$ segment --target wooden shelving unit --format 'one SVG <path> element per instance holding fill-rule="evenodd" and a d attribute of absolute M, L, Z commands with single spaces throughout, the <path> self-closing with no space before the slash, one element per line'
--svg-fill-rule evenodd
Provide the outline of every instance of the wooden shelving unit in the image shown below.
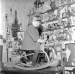
<path fill-rule="evenodd" d="M 60 6 L 55 8 L 56 9 L 51 9 L 46 11 L 42 13 L 43 12 L 39 12 L 40 14 L 41 15 L 47 13 L 52 12 L 60 8 L 61 10 L 61 8 L 66 6 L 70 6 L 74 4 L 75 4 L 75 1 L 61 5 Z M 60 21 L 65 21 L 66 20 L 72 16 L 74 15 L 70 15 L 69 17 L 60 18 L 52 20 L 45 21 L 40 24 L 42 24 L 47 23 L 45 24 L 49 24 L 58 23 Z M 62 28 L 59 27 L 55 28 L 49 28 L 43 32 L 49 31 L 53 31 L 61 29 L 60 30 L 62 29 L 75 27 L 75 25 L 70 25 L 72 26 L 66 26 Z M 61 61 L 61 67 L 63 71 L 63 74 L 65 74 L 66 69 L 65 64 L 65 63 L 62 56 L 61 55 L 62 60 Z M 75 43 L 74 41 L 64 41 L 63 43 L 67 44 L 70 43 Z M 74 66 L 72 69 L 75 68 Z M 67 69 L 69 68 L 68 66 Z M 60 19 L 61 19 L 62 20 L 60 20 Z"/>
<path fill-rule="evenodd" d="M 75 4 L 75 1 L 69 3 L 67 3 L 59 6 L 54 9 L 51 9 L 46 11 L 42 13 L 43 12 L 39 12 L 39 14 L 43 14 L 49 12 L 56 10 L 61 7 L 68 5 L 72 5 Z M 30 15 L 36 14 L 34 13 Z M 37 10 L 38 10 L 38 9 L 37 8 Z"/>

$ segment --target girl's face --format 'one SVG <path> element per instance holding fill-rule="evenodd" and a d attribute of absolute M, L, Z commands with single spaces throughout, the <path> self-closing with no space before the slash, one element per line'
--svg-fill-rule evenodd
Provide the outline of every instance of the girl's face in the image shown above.
<path fill-rule="evenodd" d="M 37 22 L 37 18 L 33 18 L 32 25 L 35 27 L 39 27 L 40 23 L 38 20 Z"/>

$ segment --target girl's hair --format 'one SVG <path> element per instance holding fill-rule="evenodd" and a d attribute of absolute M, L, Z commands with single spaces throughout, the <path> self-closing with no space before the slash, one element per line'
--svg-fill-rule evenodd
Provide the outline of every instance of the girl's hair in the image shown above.
<path fill-rule="evenodd" d="M 38 18 L 37 19 L 36 21 L 40 21 L 41 22 L 40 16 L 38 15 L 34 16 L 32 16 L 30 17 L 28 26 L 31 25 L 32 25 L 32 20 L 33 22 L 34 18 Z M 39 25 L 38 29 L 39 35 L 40 37 L 42 34 L 43 29 L 42 25 Z"/>

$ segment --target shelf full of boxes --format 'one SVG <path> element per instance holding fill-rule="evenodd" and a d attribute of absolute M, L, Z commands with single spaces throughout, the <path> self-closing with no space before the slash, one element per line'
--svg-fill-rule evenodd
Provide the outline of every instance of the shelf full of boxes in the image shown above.
<path fill-rule="evenodd" d="M 43 29 L 43 34 L 45 34 L 49 37 L 48 42 L 48 47 L 49 45 L 52 46 L 61 44 L 62 48 L 64 52 L 65 54 L 66 52 L 66 59 L 69 59 L 67 60 L 68 66 L 66 63 L 65 66 L 66 67 L 65 70 L 69 69 L 70 70 L 71 67 L 71 69 L 75 68 L 75 60 L 74 62 L 75 58 L 75 54 L 74 56 L 75 50 L 73 49 L 75 49 L 74 45 L 75 47 L 75 0 L 45 0 L 47 1 L 43 0 L 41 0 L 37 1 L 37 0 L 34 2 L 34 6 L 32 10 L 32 14 L 29 15 L 31 16 L 36 15 L 40 15 L 41 19 L 41 25 L 43 26 L 44 30 Z M 68 48 L 68 52 L 67 50 Z M 68 67 L 70 66 L 70 68 Z"/>

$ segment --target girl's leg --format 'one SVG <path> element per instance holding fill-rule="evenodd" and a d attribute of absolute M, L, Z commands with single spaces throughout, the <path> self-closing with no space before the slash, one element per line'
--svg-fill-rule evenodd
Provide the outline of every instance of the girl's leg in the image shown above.
<path fill-rule="evenodd" d="M 36 61 L 38 56 L 39 50 L 37 49 L 33 51 L 35 52 L 34 53 L 32 61 L 33 62 L 32 65 L 36 65 Z"/>

